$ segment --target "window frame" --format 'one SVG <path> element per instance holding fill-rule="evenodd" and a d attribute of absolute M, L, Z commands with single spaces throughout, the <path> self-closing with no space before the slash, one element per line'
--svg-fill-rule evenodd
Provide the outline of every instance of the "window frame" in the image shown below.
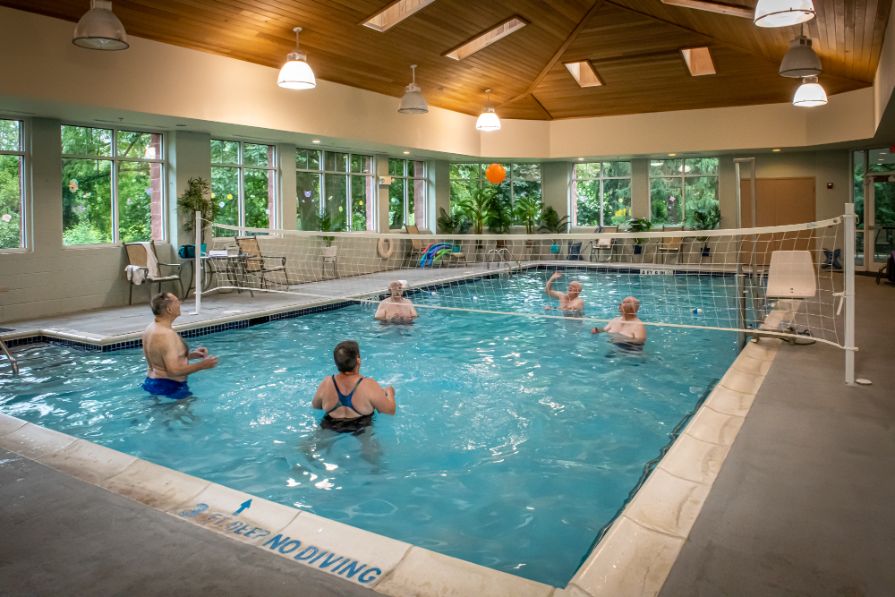
<path fill-rule="evenodd" d="M 388 157 L 389 167 L 389 176 L 393 179 L 400 179 L 404 181 L 403 192 L 403 207 L 402 228 L 409 220 L 410 211 L 409 208 L 409 196 L 411 189 L 411 182 L 419 181 L 423 184 L 422 213 L 422 218 L 416 218 L 416 209 L 418 204 L 414 200 L 414 224 L 419 228 L 428 229 L 428 198 L 429 194 L 428 175 L 428 163 L 424 160 L 409 159 L 405 157 L 400 158 L 394 157 Z M 420 177 L 409 174 L 411 162 L 420 162 L 423 166 L 423 173 Z M 403 174 L 399 175 L 391 173 L 391 161 L 401 161 Z M 401 227 L 395 228 L 391 228 L 391 219 L 389 216 L 389 230 L 400 230 Z M 389 200 L 389 214 L 391 211 L 391 203 Z"/>
<path fill-rule="evenodd" d="M 577 186 L 579 182 L 599 182 L 597 193 L 599 201 L 599 221 L 598 225 L 600 229 L 614 225 L 604 223 L 604 217 L 605 182 L 612 180 L 627 180 L 630 193 L 631 204 L 628 210 L 628 217 L 632 218 L 633 204 L 633 160 L 600 160 L 598 161 L 577 161 L 572 163 L 572 168 L 569 187 L 570 197 L 570 211 L 573 228 L 590 228 L 591 224 L 581 224 L 577 222 L 578 212 L 578 193 Z M 629 176 L 603 176 L 606 170 L 605 165 L 623 163 L 628 164 Z M 577 175 L 578 167 L 588 164 L 599 164 L 599 176 L 579 178 Z"/>
<path fill-rule="evenodd" d="M 344 212 L 346 216 L 344 229 L 333 232 L 354 232 L 363 233 L 378 230 L 378 195 L 376 187 L 377 156 L 370 154 L 356 153 L 348 151 L 340 151 L 296 146 L 296 152 L 316 152 L 318 156 L 318 168 L 314 169 L 306 168 L 300 168 L 296 163 L 295 170 L 296 174 L 301 173 L 317 174 L 318 178 L 318 217 L 323 217 L 326 212 L 327 176 L 343 176 L 347 177 L 343 202 Z M 372 198 L 373 206 L 366 205 L 366 224 L 364 230 L 353 230 L 351 224 L 354 179 L 361 177 L 365 179 L 365 192 Z M 344 171 L 326 169 L 327 154 L 341 154 L 346 156 L 346 167 Z M 352 157 L 359 157 L 370 160 L 369 172 L 351 172 Z M 296 190 L 296 203 L 295 224 L 298 229 L 298 206 L 301 200 Z"/>
<path fill-rule="evenodd" d="M 105 160 L 110 162 L 111 224 L 111 241 L 107 243 L 64 244 L 65 227 L 63 222 L 63 249 L 74 249 L 88 247 L 123 246 L 124 243 L 120 240 L 119 201 L 118 193 L 119 163 L 136 163 L 159 164 L 161 170 L 159 187 L 161 208 L 160 213 L 161 236 L 159 240 L 163 242 L 169 240 L 167 177 L 168 170 L 166 136 L 163 131 L 146 129 L 141 127 L 132 127 L 100 126 L 64 121 L 59 125 L 59 137 L 60 157 L 62 164 L 67 160 L 89 160 L 96 161 Z M 62 128 L 66 126 L 111 131 L 110 156 L 74 154 L 62 153 Z M 159 157 L 155 159 L 124 157 L 118 157 L 118 132 L 127 132 L 159 135 Z"/>
<path fill-rule="evenodd" d="M 220 137 L 212 137 L 209 141 L 210 168 L 235 168 L 237 172 L 237 221 L 234 225 L 240 229 L 240 235 L 245 235 L 245 229 L 253 227 L 246 224 L 245 170 L 264 170 L 268 173 L 269 191 L 273 193 L 272 204 L 268 214 L 268 229 L 274 229 L 278 227 L 282 201 L 280 190 L 280 174 L 278 166 L 279 153 L 277 145 L 273 143 L 244 139 L 232 139 Z M 225 162 L 215 163 L 211 157 L 211 144 L 215 141 L 238 144 L 237 155 L 238 163 Z M 265 146 L 271 148 L 268 166 L 264 167 L 245 163 L 245 144 Z"/>
<path fill-rule="evenodd" d="M 30 244 L 30 231 L 31 213 L 29 209 L 30 203 L 30 177 L 27 172 L 30 165 L 30 154 L 28 150 L 27 131 L 28 122 L 23 118 L 8 117 L 0 113 L 0 119 L 9 121 L 18 122 L 19 134 L 18 150 L 0 150 L 0 155 L 10 155 L 19 157 L 19 170 L 20 174 L 19 187 L 19 247 L 0 248 L 0 253 L 11 253 L 28 251 Z"/>
<path fill-rule="evenodd" d="M 648 207 L 649 219 L 653 221 L 653 211 L 652 196 L 654 179 L 671 179 L 679 181 L 681 190 L 680 205 L 680 222 L 667 222 L 660 224 L 664 227 L 668 227 L 685 229 L 687 220 L 687 179 L 706 178 L 715 178 L 715 201 L 720 204 L 720 174 L 721 162 L 720 157 L 698 156 L 699 157 L 669 158 L 649 158 L 647 166 L 648 190 L 649 203 Z M 695 173 L 691 174 L 686 171 L 687 162 L 691 160 L 716 160 L 715 174 Z M 654 161 L 661 162 L 672 162 L 679 161 L 681 165 L 680 172 L 672 175 L 663 174 L 654 176 L 652 170 Z"/>

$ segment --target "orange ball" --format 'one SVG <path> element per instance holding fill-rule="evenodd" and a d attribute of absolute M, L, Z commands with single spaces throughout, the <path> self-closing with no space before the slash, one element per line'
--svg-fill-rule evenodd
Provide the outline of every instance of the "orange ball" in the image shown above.
<path fill-rule="evenodd" d="M 504 181 L 506 177 L 506 169 L 501 164 L 493 163 L 486 168 L 485 175 L 489 182 L 496 185 Z"/>

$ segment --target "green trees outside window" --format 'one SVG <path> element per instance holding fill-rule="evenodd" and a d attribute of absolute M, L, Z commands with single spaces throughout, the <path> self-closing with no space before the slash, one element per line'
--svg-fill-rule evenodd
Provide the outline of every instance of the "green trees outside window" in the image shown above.
<path fill-rule="evenodd" d="M 572 195 L 576 202 L 576 208 L 573 212 L 575 218 L 572 225 L 587 227 L 617 226 L 627 221 L 631 216 L 631 164 L 627 161 L 575 163 L 572 180 Z"/>
<path fill-rule="evenodd" d="M 0 249 L 12 249 L 24 247 L 22 219 L 24 200 L 23 188 L 24 164 L 25 160 L 22 141 L 22 132 L 23 126 L 21 121 L 0 119 Z"/>
<path fill-rule="evenodd" d="M 715 158 L 688 158 L 684 159 L 651 160 L 649 170 L 651 220 L 654 227 L 659 225 L 680 226 L 693 230 L 697 224 L 697 212 L 713 212 L 718 209 L 718 176 L 719 160 Z"/>
<path fill-rule="evenodd" d="M 449 176 L 451 191 L 450 200 L 452 217 L 463 218 L 462 210 L 457 207 L 474 201 L 476 192 L 480 189 L 490 187 L 496 188 L 494 200 L 504 206 L 508 213 L 513 213 L 513 224 L 523 225 L 515 208 L 517 201 L 523 198 L 530 198 L 542 204 L 542 176 L 540 163 L 520 163 L 502 164 L 506 169 L 507 175 L 504 181 L 497 185 L 492 185 L 485 177 L 485 170 L 488 164 L 482 163 L 452 163 Z"/>
<path fill-rule="evenodd" d="M 426 222 L 425 208 L 427 204 L 426 197 L 427 182 L 425 162 L 411 160 L 390 158 L 388 162 L 388 170 L 392 180 L 389 190 L 389 229 L 399 229 L 406 225 L 417 225 Z"/>
<path fill-rule="evenodd" d="M 158 240 L 163 239 L 163 168 L 162 133 L 95 128 L 71 125 L 61 125 L 63 225 L 63 241 L 65 245 L 76 245 Z"/>
<path fill-rule="evenodd" d="M 374 228 L 375 188 L 373 181 L 373 157 L 367 155 L 298 148 L 296 152 L 296 228 L 302 230 L 321 230 L 321 219 L 325 217 L 330 231 L 363 231 Z"/>
<path fill-rule="evenodd" d="M 211 159 L 211 179 L 212 199 L 218 205 L 217 223 L 226 224 L 242 227 L 267 228 L 272 227 L 272 216 L 275 212 L 276 200 L 276 160 L 275 147 L 271 145 L 216 139 L 212 139 L 210 147 Z"/>

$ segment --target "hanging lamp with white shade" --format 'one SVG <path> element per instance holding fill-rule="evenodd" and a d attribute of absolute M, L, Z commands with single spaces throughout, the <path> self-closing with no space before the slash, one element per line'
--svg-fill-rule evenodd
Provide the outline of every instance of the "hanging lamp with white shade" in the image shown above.
<path fill-rule="evenodd" d="M 812 0 L 759 0 L 756 6 L 753 21 L 756 26 L 768 28 L 783 27 L 795 25 L 809 21 L 814 18 L 816 14 Z"/>
<path fill-rule="evenodd" d="M 478 118 L 476 124 L 476 129 L 483 132 L 491 132 L 500 130 L 501 126 L 501 122 L 499 117 L 496 113 L 495 109 L 491 103 L 490 98 L 491 89 L 486 89 L 485 92 L 488 97 L 487 103 L 485 108 Z"/>
<path fill-rule="evenodd" d="M 817 76 L 808 76 L 803 78 L 803 82 L 797 90 L 793 98 L 793 105 L 799 107 L 814 107 L 826 105 L 828 101 L 826 93 L 822 86 L 818 82 Z"/>
<path fill-rule="evenodd" d="M 812 48 L 812 39 L 800 34 L 799 36 L 792 40 L 790 48 L 785 55 L 781 63 L 778 71 L 781 76 L 795 78 L 820 75 L 822 71 L 822 66 L 819 58 Z"/>
<path fill-rule="evenodd" d="M 317 83 L 313 71 L 308 63 L 306 54 L 300 51 L 299 46 L 299 34 L 302 30 L 301 26 L 292 28 L 296 35 L 296 46 L 294 51 L 288 54 L 286 62 L 281 68 L 278 76 L 277 85 L 283 88 L 295 90 L 304 90 L 316 88 Z"/>
<path fill-rule="evenodd" d="M 112 2 L 107 0 L 92 0 L 90 9 L 81 18 L 78 22 L 73 33 L 72 44 L 83 48 L 107 51 L 117 51 L 127 49 L 129 45 L 126 32 L 122 23 L 112 11 Z"/>
<path fill-rule="evenodd" d="M 412 82 L 406 86 L 404 95 L 401 100 L 398 112 L 404 114 L 424 114 L 428 112 L 428 106 L 426 101 L 421 92 L 421 88 L 415 83 L 415 72 L 417 65 L 411 65 L 412 75 Z"/>

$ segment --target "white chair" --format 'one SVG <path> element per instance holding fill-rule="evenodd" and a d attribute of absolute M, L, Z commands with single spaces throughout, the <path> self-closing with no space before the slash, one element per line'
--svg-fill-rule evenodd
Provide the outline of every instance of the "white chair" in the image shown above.
<path fill-rule="evenodd" d="M 614 239 L 611 237 L 602 237 L 588 243 L 589 261 L 593 262 L 598 259 L 602 253 L 607 253 L 609 258 L 605 261 L 612 261 L 612 257 L 614 245 Z M 614 232 L 617 228 L 604 227 L 598 227 L 596 233 L 610 232 Z"/>
<path fill-rule="evenodd" d="M 772 325 L 779 316 L 779 321 L 775 327 L 780 331 L 802 335 L 810 335 L 810 331 L 806 328 L 801 331 L 796 329 L 793 322 L 797 308 L 798 302 L 815 297 L 817 293 L 816 274 L 810 252 L 805 250 L 777 250 L 772 252 L 769 266 L 767 287 L 765 295 L 767 300 L 778 299 L 778 308 L 781 301 L 786 301 L 786 311 L 785 315 L 779 308 L 775 318 L 773 313 L 769 314 L 766 324 Z"/>

